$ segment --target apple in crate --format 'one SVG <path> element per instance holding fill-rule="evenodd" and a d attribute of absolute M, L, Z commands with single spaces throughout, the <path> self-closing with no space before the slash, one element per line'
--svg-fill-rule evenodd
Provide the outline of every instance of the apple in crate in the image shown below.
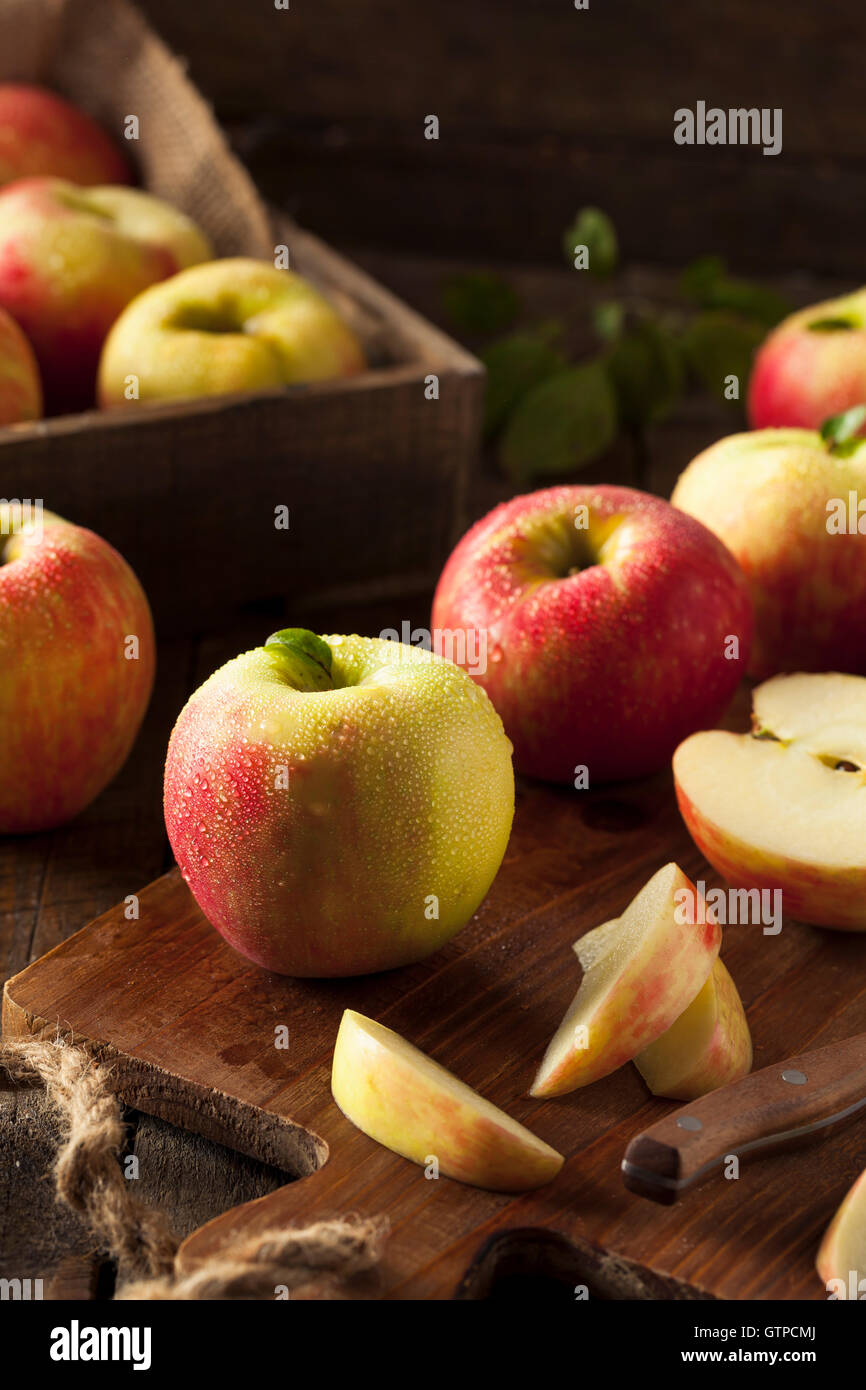
<path fill-rule="evenodd" d="M 536 1188 L 552 1180 L 563 1166 L 563 1156 L 396 1033 L 348 1008 L 343 1015 L 333 1056 L 332 1093 L 339 1108 L 354 1125 L 383 1146 L 424 1167 L 435 1157 L 441 1174 L 478 1187 L 496 1191 L 517 1192 Z"/>
<path fill-rule="evenodd" d="M 817 1273 L 827 1289 L 838 1298 L 862 1300 L 866 1295 L 866 1169 L 848 1191 L 833 1218 L 821 1242 L 816 1262 Z"/>
<path fill-rule="evenodd" d="M 106 341 L 99 372 L 99 402 L 105 406 L 267 390 L 291 384 L 345 377 L 364 370 L 366 361 L 359 339 L 326 298 L 300 275 L 254 259 L 236 258 L 201 265 L 177 275 L 137 298 L 121 316 Z M 135 392 L 129 391 L 129 380 L 135 380 Z"/>
<path fill-rule="evenodd" d="M 757 353 L 749 384 L 748 411 L 751 428 L 792 427 L 819 430 L 824 421 L 866 401 L 866 287 L 849 295 L 803 309 L 787 318 L 771 332 Z"/>
<path fill-rule="evenodd" d="M 622 916 L 590 932 L 574 945 L 585 976 L 546 1052 L 531 1089 L 532 1096 L 549 1097 L 564 1094 L 606 1076 L 637 1056 L 659 1038 L 692 1003 L 710 975 L 720 947 L 721 929 L 709 909 L 700 922 L 696 910 L 697 890 L 674 862 L 659 870 L 631 902 Z M 683 905 L 693 904 L 690 914 Z"/>
<path fill-rule="evenodd" d="M 185 214 L 143 191 L 117 186 L 83 188 L 55 178 L 23 179 L 0 190 L 0 304 L 18 321 L 33 345 L 40 365 L 49 413 L 86 408 L 94 403 L 97 366 L 104 339 L 111 325 L 130 300 L 147 287 L 213 254 L 206 238 Z"/>
<path fill-rule="evenodd" d="M 122 767 L 133 744 L 149 700 L 155 670 L 155 641 L 148 602 L 136 576 L 118 553 L 97 535 L 48 513 L 31 517 L 5 502 L 0 504 L 0 764 L 0 833 L 40 832 L 64 823 L 89 804 Z"/>
<path fill-rule="evenodd" d="M 751 1036 L 742 1002 L 734 981 L 721 959 L 717 958 L 709 976 L 691 1004 L 657 1040 L 635 1056 L 634 1063 L 653 1095 L 672 1099 L 691 1100 L 739 1079 L 751 1070 L 753 1055 Z"/>
<path fill-rule="evenodd" d="M 88 115 L 55 93 L 38 86 L 20 83 L 2 83 L 0 87 L 0 186 L 25 177 L 52 176 L 82 185 L 129 183 L 129 167 L 116 145 Z"/>
<path fill-rule="evenodd" d="M 763 679 L 778 672 L 802 670 L 866 672 L 866 515 L 859 515 L 860 499 L 866 500 L 866 440 L 849 439 L 840 447 L 817 432 L 797 429 L 769 429 L 725 437 L 697 456 L 679 478 L 672 496 L 672 503 L 709 527 L 735 555 L 749 579 L 755 608 L 755 635 L 749 669 L 754 678 Z"/>
<path fill-rule="evenodd" d="M 448 560 L 435 593 L 433 630 L 485 634 L 487 667 L 475 675 L 498 709 L 514 747 L 516 769 L 533 776 L 577 785 L 638 776 L 660 770 L 686 733 L 717 723 L 746 668 L 753 617 L 746 581 L 732 556 L 710 531 L 659 499 L 625 487 L 557 486 L 500 504 L 466 534 Z"/>
<path fill-rule="evenodd" d="M 673 767 L 677 799 L 688 831 L 709 862 L 732 885 L 746 889 L 781 890 L 784 911 L 794 918 L 819 925 L 855 931 L 866 930 L 866 679 L 850 675 L 801 673 L 773 678 L 753 691 L 752 734 L 708 731 L 691 736 L 675 752 Z"/>
<path fill-rule="evenodd" d="M 178 718 L 169 745 L 165 774 L 165 812 L 168 835 L 180 868 L 205 916 L 233 947 L 260 966 L 280 973 L 317 977 L 356 975 L 408 964 L 431 954 L 464 927 L 481 903 L 497 871 L 509 837 L 514 801 L 511 749 L 496 712 L 482 691 L 453 663 L 420 648 L 358 636 L 320 637 L 303 629 L 287 629 L 221 668 L 195 692 Z"/>
<path fill-rule="evenodd" d="M 0 426 L 35 420 L 42 416 L 42 392 L 38 367 L 32 347 L 17 323 L 4 311 L 0 308 Z"/>

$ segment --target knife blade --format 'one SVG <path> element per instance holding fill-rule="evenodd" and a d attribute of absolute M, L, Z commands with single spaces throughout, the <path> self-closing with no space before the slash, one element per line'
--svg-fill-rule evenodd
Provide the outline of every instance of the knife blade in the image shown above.
<path fill-rule="evenodd" d="M 831 1129 L 866 1113 L 866 1032 L 777 1063 L 709 1093 L 675 1111 L 635 1137 L 628 1146 L 621 1165 L 625 1187 L 639 1195 L 665 1205 L 673 1204 L 683 1192 L 709 1176 L 735 1154 L 738 1158 L 758 1156 L 821 1137 Z"/>

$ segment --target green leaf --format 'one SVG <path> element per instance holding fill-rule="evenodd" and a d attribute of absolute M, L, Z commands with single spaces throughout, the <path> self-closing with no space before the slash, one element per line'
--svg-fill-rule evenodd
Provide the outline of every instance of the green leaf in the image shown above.
<path fill-rule="evenodd" d="M 618 263 L 618 240 L 613 222 L 603 211 L 595 207 L 588 206 L 579 210 L 574 221 L 564 234 L 563 246 L 567 262 L 573 266 L 577 247 L 587 246 L 587 268 L 593 276 L 603 278 L 612 274 Z"/>
<path fill-rule="evenodd" d="M 500 460 L 506 472 L 519 483 L 528 483 L 540 476 L 560 476 L 572 473 L 601 455 L 610 447 L 617 435 L 616 401 L 604 365 L 598 359 L 565 369 L 538 385 L 526 395 L 509 420 L 500 448 Z"/>
<path fill-rule="evenodd" d="M 828 443 L 830 452 L 838 456 L 847 456 L 857 451 L 863 441 L 858 437 L 866 419 L 866 404 L 860 404 L 849 409 L 826 420 L 821 426 L 820 433 L 823 440 Z"/>
<path fill-rule="evenodd" d="M 295 689 L 307 691 L 333 689 L 333 683 L 331 676 L 332 662 L 332 651 L 326 642 L 312 631 L 299 628 L 287 628 L 272 634 L 265 644 L 265 650 L 280 660 L 283 676 Z"/>
<path fill-rule="evenodd" d="M 480 356 L 488 372 L 485 405 L 484 431 L 488 437 L 501 427 L 506 418 L 531 389 L 566 366 L 566 357 L 549 341 L 554 334 L 550 325 L 534 332 L 519 333 L 496 341 Z"/>
<path fill-rule="evenodd" d="M 725 377 L 736 375 L 740 384 L 740 392 L 744 394 L 755 351 L 763 340 L 765 332 L 763 325 L 726 311 L 709 311 L 695 316 L 687 326 L 682 337 L 682 347 L 688 366 L 701 383 L 715 396 L 729 403 L 724 395 Z"/>
<path fill-rule="evenodd" d="M 466 333 L 481 336 L 492 335 L 502 332 L 512 324 L 520 311 L 521 305 L 518 295 L 503 277 L 489 272 L 472 272 L 452 278 L 444 285 L 442 296 L 445 310 L 456 327 Z"/>
<path fill-rule="evenodd" d="M 685 297 L 702 303 L 704 296 L 712 291 L 713 286 L 726 276 L 726 265 L 719 256 L 707 255 L 698 258 L 685 267 L 680 276 L 680 288 Z"/>
<path fill-rule="evenodd" d="M 815 332 L 853 331 L 858 325 L 850 318 L 839 316 L 837 317 L 828 317 L 812 321 L 806 325 L 808 331 Z"/>
<path fill-rule="evenodd" d="M 792 304 L 775 291 L 747 280 L 728 276 L 725 264 L 718 256 L 705 256 L 691 263 L 680 276 L 680 287 L 683 294 L 705 310 L 727 310 L 758 321 L 768 329 L 792 312 Z"/>
<path fill-rule="evenodd" d="M 634 431 L 662 419 L 669 413 L 681 394 L 683 383 L 683 366 L 679 350 L 673 337 L 659 321 L 648 317 L 635 320 L 611 347 L 606 358 L 606 363 L 616 397 L 619 421 Z"/>
<path fill-rule="evenodd" d="M 625 322 L 626 314 L 625 306 L 617 301 L 606 301 L 597 305 L 593 311 L 593 326 L 598 337 L 605 343 L 610 343 L 620 336 Z"/>

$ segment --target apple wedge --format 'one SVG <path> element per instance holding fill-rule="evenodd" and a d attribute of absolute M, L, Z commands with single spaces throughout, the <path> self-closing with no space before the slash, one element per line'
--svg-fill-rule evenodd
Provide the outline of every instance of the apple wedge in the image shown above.
<path fill-rule="evenodd" d="M 538 1187 L 552 1180 L 563 1164 L 564 1157 L 396 1033 L 354 1011 L 345 1010 L 338 1033 L 332 1066 L 332 1094 L 339 1108 L 352 1123 L 377 1142 L 423 1167 L 435 1156 L 440 1173 L 471 1185 L 497 1191 L 518 1192 Z"/>
<path fill-rule="evenodd" d="M 744 1076 L 751 1070 L 753 1051 L 747 1019 L 736 985 L 721 959 L 717 958 L 710 975 L 690 1005 L 662 1035 L 634 1058 L 634 1063 L 653 1095 L 672 1099 L 692 1100 Z"/>
<path fill-rule="evenodd" d="M 837 1287 L 837 1297 L 858 1299 L 866 1294 L 866 1171 L 865 1169 L 846 1195 L 826 1231 L 817 1256 L 816 1269 L 826 1288 L 833 1281 L 843 1281 L 845 1293 Z"/>
<path fill-rule="evenodd" d="M 732 885 L 747 889 L 781 889 L 784 911 L 792 917 L 819 925 L 854 931 L 866 930 L 866 678 L 833 673 L 778 676 L 758 687 L 753 694 L 753 730 L 751 735 L 712 731 L 691 735 L 674 753 L 673 768 L 678 803 L 688 831 L 709 862 Z"/>
<path fill-rule="evenodd" d="M 693 905 L 698 892 L 674 862 L 660 869 L 637 895 L 620 918 L 592 931 L 574 946 L 585 973 L 579 989 L 546 1052 L 531 1089 L 532 1096 L 547 1097 L 563 1094 L 603 1077 L 629 1061 L 660 1037 L 685 1011 L 706 982 L 719 951 L 722 930 L 709 911 L 705 921 L 689 924 L 679 910 L 690 894 Z"/>

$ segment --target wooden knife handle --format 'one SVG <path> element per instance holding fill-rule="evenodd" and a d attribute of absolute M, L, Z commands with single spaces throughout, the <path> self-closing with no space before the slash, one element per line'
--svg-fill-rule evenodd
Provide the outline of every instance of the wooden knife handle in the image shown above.
<path fill-rule="evenodd" d="M 622 1163 L 623 1180 L 628 1189 L 662 1204 L 672 1204 L 681 1192 L 723 1164 L 730 1155 L 760 1154 L 821 1135 L 830 1128 L 860 1114 L 866 1116 L 866 1033 L 764 1068 L 677 1110 L 631 1140 Z"/>

